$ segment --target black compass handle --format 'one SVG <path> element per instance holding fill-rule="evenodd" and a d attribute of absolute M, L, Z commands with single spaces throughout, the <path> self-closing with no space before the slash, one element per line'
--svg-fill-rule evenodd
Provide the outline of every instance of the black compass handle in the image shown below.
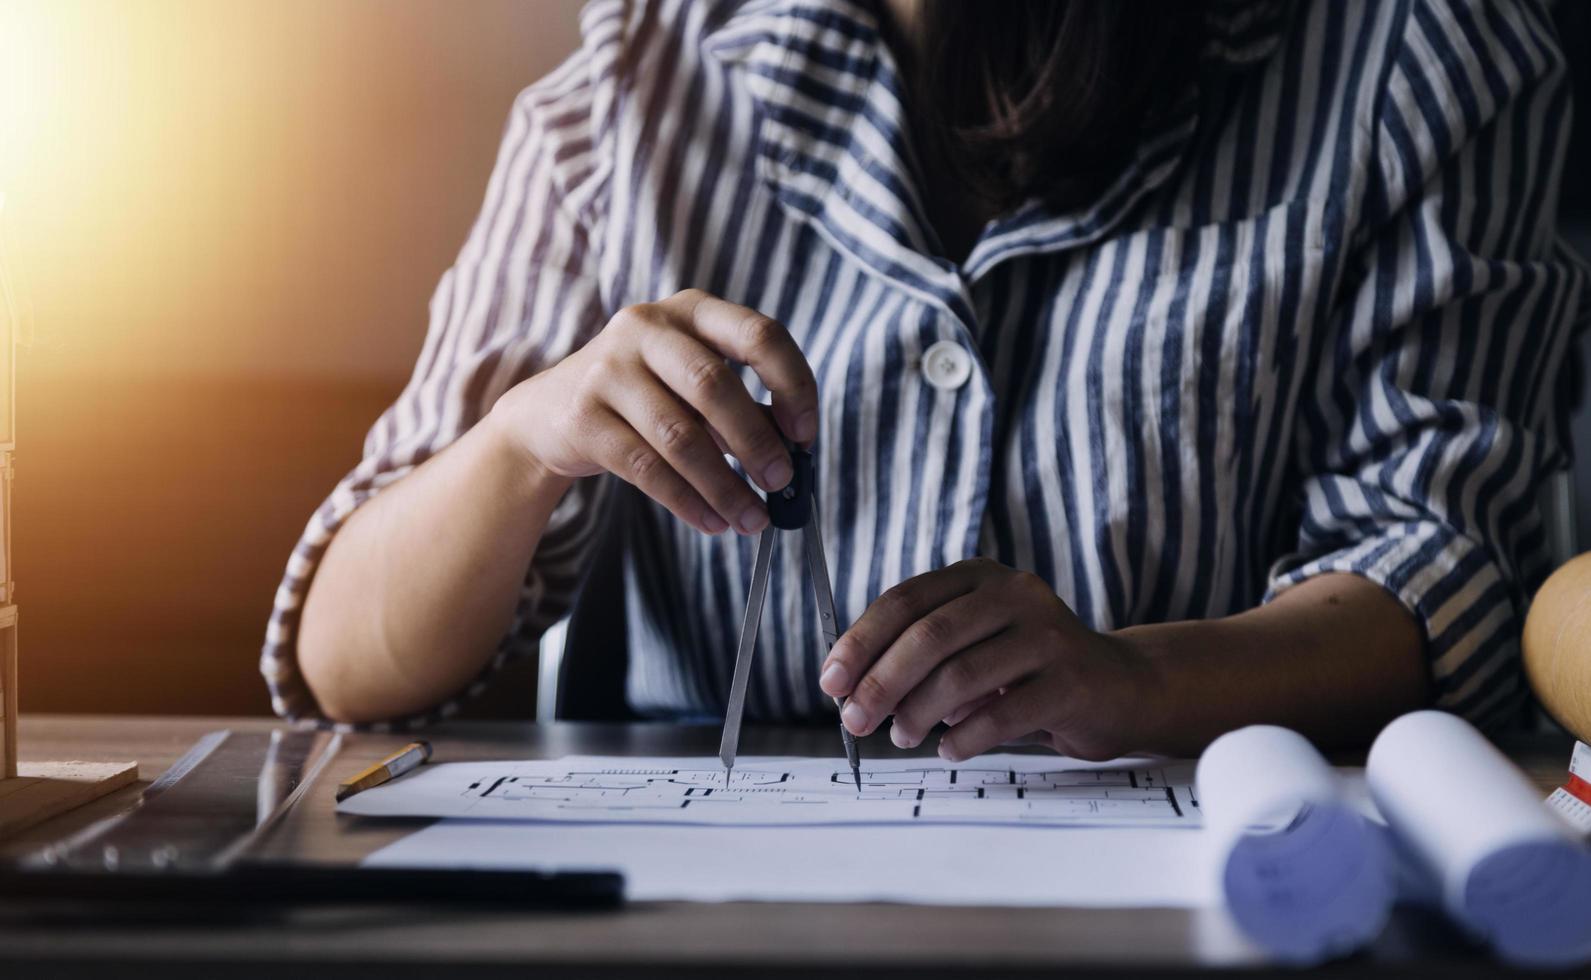
<path fill-rule="evenodd" d="M 771 525 L 783 530 L 796 530 L 805 527 L 811 519 L 814 481 L 814 467 L 812 454 L 806 450 L 789 446 L 793 469 L 793 477 L 784 489 L 767 494 L 767 504 Z"/>

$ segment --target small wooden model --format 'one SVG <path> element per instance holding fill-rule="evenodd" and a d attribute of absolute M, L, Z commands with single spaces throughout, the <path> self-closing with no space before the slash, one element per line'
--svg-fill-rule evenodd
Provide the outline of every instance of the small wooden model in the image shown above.
<path fill-rule="evenodd" d="M 136 762 L 91 763 L 87 762 L 18 762 L 18 618 L 12 557 L 12 492 L 15 445 L 15 358 L 17 334 L 23 317 L 19 289 L 6 262 L 4 195 L 0 193 L 0 840 L 15 832 L 133 782 L 137 777 Z"/>

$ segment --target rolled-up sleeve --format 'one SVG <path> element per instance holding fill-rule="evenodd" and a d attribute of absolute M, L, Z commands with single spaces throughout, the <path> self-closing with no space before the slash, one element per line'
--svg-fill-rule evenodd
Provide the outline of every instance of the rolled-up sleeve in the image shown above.
<path fill-rule="evenodd" d="M 1525 691 L 1517 660 L 1521 618 L 1529 594 L 1546 571 L 1546 547 L 1538 500 L 1544 478 L 1566 461 L 1563 385 L 1568 346 L 1583 312 L 1586 272 L 1555 238 L 1554 211 L 1570 111 L 1564 63 L 1540 5 L 1488 2 L 1468 4 L 1412 3 L 1400 52 L 1390 68 L 1374 126 L 1377 151 L 1364 183 L 1366 221 L 1330 329 L 1322 336 L 1300 415 L 1300 521 L 1295 550 L 1272 567 L 1269 597 L 1322 572 L 1349 572 L 1379 583 L 1406 606 L 1422 627 L 1436 704 L 1485 724 L 1506 717 Z"/>
<path fill-rule="evenodd" d="M 511 386 L 562 359 L 585 343 L 606 319 L 596 271 L 609 159 L 602 142 L 620 38 L 620 4 L 590 4 L 582 18 L 583 45 L 562 67 L 519 95 L 508 122 L 482 210 L 454 266 L 442 277 L 430 304 L 429 328 L 414 373 L 393 405 L 376 422 L 366 438 L 362 459 L 310 518 L 276 593 L 260 663 L 276 713 L 293 720 L 321 717 L 298 666 L 296 643 L 301 609 L 321 559 L 333 537 L 357 508 L 466 433 Z M 523 585 L 513 625 L 481 677 L 425 714 L 369 728 L 417 725 L 452 714 L 461 698 L 480 691 L 490 674 L 514 656 L 533 651 L 541 632 L 565 612 L 578 582 L 581 559 L 593 534 L 602 483 L 592 480 L 578 482 L 552 516 Z"/>

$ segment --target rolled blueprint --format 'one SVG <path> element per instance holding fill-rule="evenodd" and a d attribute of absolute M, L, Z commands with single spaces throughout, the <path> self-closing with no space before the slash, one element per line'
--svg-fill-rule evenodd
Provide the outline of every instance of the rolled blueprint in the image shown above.
<path fill-rule="evenodd" d="M 1421 711 L 1398 718 L 1381 733 L 1371 750 L 1367 767 L 1368 788 L 1412 874 L 1424 876 L 1430 891 L 1438 896 L 1450 915 L 1507 960 L 1529 966 L 1560 966 L 1591 960 L 1591 851 L 1573 837 L 1567 825 L 1543 806 L 1542 796 L 1520 771 L 1467 722 L 1443 712 Z"/>
<path fill-rule="evenodd" d="M 1277 958 L 1295 964 L 1313 964 L 1351 952 L 1378 937 L 1387 921 L 1394 896 L 1393 868 L 1383 833 L 1347 801 L 1337 774 L 1313 746 L 1297 732 L 1274 726 L 1253 726 L 1225 734 L 1210 745 L 1197 764 L 1196 784 L 1213 863 L 1231 917 L 1248 937 Z"/>

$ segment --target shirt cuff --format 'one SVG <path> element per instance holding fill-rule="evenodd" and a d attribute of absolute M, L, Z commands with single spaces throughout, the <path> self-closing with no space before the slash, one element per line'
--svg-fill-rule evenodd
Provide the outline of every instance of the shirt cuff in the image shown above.
<path fill-rule="evenodd" d="M 440 722 L 456 714 L 462 705 L 485 690 L 492 676 L 513 658 L 537 651 L 543 624 L 531 623 L 529 613 L 542 607 L 544 578 L 533 566 L 522 586 L 513 622 L 489 662 L 464 690 L 420 714 L 371 723 L 340 723 L 327 720 L 304 679 L 298 662 L 297 641 L 303 602 L 332 538 L 360 506 L 415 467 L 409 464 L 381 472 L 359 489 L 342 486 L 315 511 L 290 557 L 284 577 L 276 592 L 259 666 L 270 695 L 272 710 L 287 721 L 340 731 L 377 733 L 408 730 Z"/>
<path fill-rule="evenodd" d="M 1294 586 L 1320 573 L 1353 573 L 1382 587 L 1408 610 L 1422 631 L 1435 705 L 1482 724 L 1516 706 L 1524 690 L 1519 663 L 1519 613 L 1516 600 L 1488 548 L 1444 524 L 1428 521 L 1393 524 L 1378 534 L 1324 555 L 1290 555 L 1273 565 L 1264 602 L 1270 602 Z"/>

